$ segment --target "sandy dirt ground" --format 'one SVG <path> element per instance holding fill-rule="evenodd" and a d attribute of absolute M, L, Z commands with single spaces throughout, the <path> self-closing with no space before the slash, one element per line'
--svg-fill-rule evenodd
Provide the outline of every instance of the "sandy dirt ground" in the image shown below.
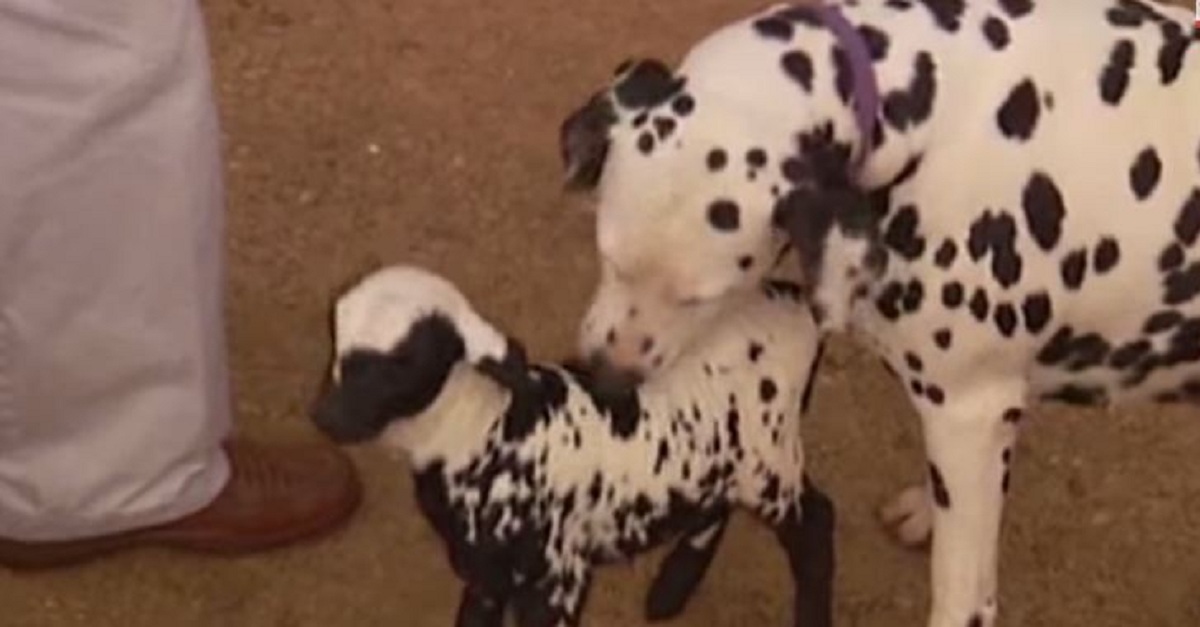
<path fill-rule="evenodd" d="M 521 0 L 209 0 L 207 6 L 227 151 L 229 190 L 230 324 L 240 429 L 261 438 L 316 438 L 304 415 L 329 356 L 328 307 L 335 290 L 370 267 L 399 261 L 425 264 L 457 281 L 489 316 L 528 341 L 535 355 L 553 357 L 568 352 L 595 273 L 589 218 L 560 193 L 555 133 L 559 120 L 626 55 L 653 54 L 675 60 L 695 37 L 756 5 L 747 1 Z M 1042 627 L 1184 627 L 1200 625 L 1200 423 L 1196 410 L 1133 408 L 1119 413 L 1048 410 L 1032 421 L 1018 450 L 1003 544 L 1002 625 Z M 439 627 L 451 625 L 458 589 L 432 533 L 417 516 L 402 465 L 374 450 L 356 450 L 368 491 L 365 507 L 348 528 L 322 542 L 252 558 L 222 561 L 146 550 L 63 573 L 17 577 L 0 571 L 0 625 L 7 627 Z M 920 476 L 923 460 L 915 416 L 896 385 L 864 353 L 841 343 L 823 369 L 807 434 L 814 473 L 840 506 L 837 624 L 847 627 L 922 626 L 927 599 L 926 557 L 891 546 L 874 522 L 873 509 L 895 488 Z M 783 557 L 763 528 L 742 517 L 727 538 L 708 580 L 677 626 L 788 625 L 789 589 Z M 604 569 L 593 592 L 585 626 L 635 627 L 658 552 L 630 565 Z"/>

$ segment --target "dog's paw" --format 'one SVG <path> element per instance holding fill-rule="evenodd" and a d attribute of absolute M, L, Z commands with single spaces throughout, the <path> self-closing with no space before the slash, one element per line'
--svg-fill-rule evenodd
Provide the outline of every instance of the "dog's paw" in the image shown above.
<path fill-rule="evenodd" d="M 918 485 L 905 488 L 881 507 L 878 512 L 880 522 L 896 542 L 909 549 L 922 550 L 928 549 L 932 536 L 933 515 L 930 497 L 924 486 Z"/>

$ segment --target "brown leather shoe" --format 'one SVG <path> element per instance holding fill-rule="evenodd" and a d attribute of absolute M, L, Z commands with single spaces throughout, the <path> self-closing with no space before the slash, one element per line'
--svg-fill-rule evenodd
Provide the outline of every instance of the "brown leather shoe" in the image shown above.
<path fill-rule="evenodd" d="M 225 446 L 231 463 L 231 477 L 225 488 L 210 505 L 196 513 L 166 524 L 105 536 L 74 541 L 30 543 L 0 539 L 0 565 L 23 570 L 42 569 L 78 564 L 119 550 L 146 546 L 155 546 L 216 554 L 239 554 L 260 551 L 323 535 L 347 520 L 361 502 L 362 488 L 352 463 L 339 449 L 325 444 L 287 447 L 252 443 L 236 439 Z"/>

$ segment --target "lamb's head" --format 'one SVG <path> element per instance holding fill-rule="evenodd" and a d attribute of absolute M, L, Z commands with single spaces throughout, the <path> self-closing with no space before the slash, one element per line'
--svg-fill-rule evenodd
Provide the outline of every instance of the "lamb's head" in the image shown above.
<path fill-rule="evenodd" d="M 313 419 L 320 430 L 339 443 L 352 443 L 375 439 L 389 424 L 418 416 L 436 401 L 455 367 L 464 363 L 475 365 L 505 361 L 509 349 L 506 337 L 481 318 L 472 308 L 465 296 L 450 282 L 430 272 L 410 266 L 394 266 L 371 273 L 339 297 L 334 310 L 334 359 L 330 378 L 314 410 Z"/>

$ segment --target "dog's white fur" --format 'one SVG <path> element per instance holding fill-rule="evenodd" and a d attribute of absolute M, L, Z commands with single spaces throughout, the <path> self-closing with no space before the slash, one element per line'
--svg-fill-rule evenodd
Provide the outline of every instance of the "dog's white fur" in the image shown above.
<path fill-rule="evenodd" d="M 1152 397 L 1196 396 L 1200 367 L 1194 356 L 1200 299 L 1188 296 L 1200 267 L 1189 233 L 1188 196 L 1200 188 L 1200 50 L 1185 10 L 1133 0 L 1026 2 L 952 2 L 836 2 L 851 21 L 885 34 L 888 50 L 873 66 L 889 106 L 912 105 L 915 68 L 924 54 L 933 69 L 932 111 L 902 128 L 890 124 L 858 183 L 870 190 L 892 184 L 881 229 L 893 229 L 905 255 L 893 250 L 882 273 L 863 268 L 866 237 L 832 226 L 814 276 L 806 276 L 828 332 L 848 327 L 905 378 L 923 422 L 931 470 L 930 491 L 952 504 L 931 509 L 929 491 L 906 491 L 885 513 L 906 540 L 919 541 L 933 528 L 931 627 L 991 627 L 997 615 L 997 547 L 1009 459 L 1021 410 L 1047 397 L 1104 402 Z M 581 351 L 602 356 L 618 367 L 656 376 L 718 317 L 726 299 L 754 284 L 785 236 L 770 227 L 777 187 L 805 189 L 812 181 L 786 181 L 776 165 L 796 151 L 795 136 L 823 124 L 857 155 L 866 145 L 835 85 L 834 38 L 827 30 L 805 23 L 754 25 L 784 8 L 778 5 L 717 30 L 690 49 L 675 72 L 696 104 L 690 115 L 671 116 L 672 101 L 616 110 L 601 176 L 595 185 L 598 248 L 605 268 L 580 336 Z M 742 228 L 732 232 L 711 227 L 704 210 L 715 199 L 733 199 L 740 207 Z M 1011 246 L 1023 264 L 1011 285 L 1000 284 L 990 245 Z M 785 54 L 796 49 L 807 55 L 811 88 L 805 91 L 782 68 Z M 1005 100 L 1015 100 L 1008 125 L 1030 125 L 1030 108 L 1037 111 L 1028 140 L 1005 136 L 998 127 Z M 668 137 L 654 136 L 631 120 L 669 116 L 679 124 Z M 742 155 L 754 147 L 770 156 L 770 166 L 749 179 Z M 1171 309 L 1181 318 L 1157 333 L 1144 332 L 1154 314 Z M 1082 257 L 1082 287 L 1065 287 L 1071 253 Z M 1103 271 L 1099 244 L 1107 238 L 1119 249 L 1119 260 Z M 727 152 L 729 166 L 714 174 L 704 158 L 715 147 Z M 920 221 L 906 235 L 896 219 L 910 203 Z M 943 265 L 934 258 L 946 240 L 956 243 L 957 255 Z M 993 229 L 982 220 L 983 212 L 1006 213 L 1011 222 Z M 982 233 L 983 256 L 968 255 L 974 229 Z M 1034 170 L 1044 171 L 1055 189 L 1030 184 Z M 758 264 L 747 273 L 734 261 L 749 254 Z M 919 158 L 916 174 L 897 183 L 897 177 Z M 1102 91 L 1122 94 L 1117 105 L 1102 101 Z M 1016 88 L 1027 78 L 1035 87 L 1021 97 Z M 943 296 L 950 284 L 958 284 L 966 294 Z M 1053 309 L 1040 314 L 1039 291 Z M 1182 59 L 1183 71 L 1170 77 L 1173 61 Z M 1166 255 L 1178 255 L 1172 269 L 1163 269 Z M 633 349 L 651 337 L 653 352 Z M 1136 159 L 1149 146 L 1157 159 Z M 1059 220 L 1052 217 L 1055 203 L 1066 209 Z"/>

